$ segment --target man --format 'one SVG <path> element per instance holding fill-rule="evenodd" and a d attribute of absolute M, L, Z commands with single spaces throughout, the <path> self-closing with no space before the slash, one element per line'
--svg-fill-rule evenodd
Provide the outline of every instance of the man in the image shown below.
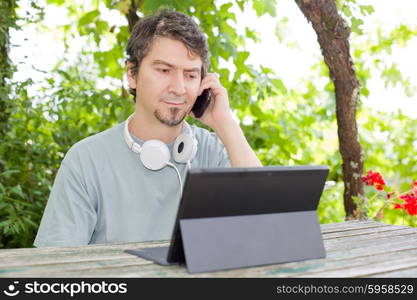
<path fill-rule="evenodd" d="M 221 85 L 217 74 L 206 74 L 208 63 L 208 49 L 206 39 L 196 23 L 184 14 L 166 10 L 137 22 L 127 45 L 127 72 L 130 91 L 135 97 L 135 113 L 127 121 L 105 131 L 85 139 L 73 145 L 66 155 L 57 174 L 34 244 L 38 247 L 45 246 L 67 246 L 106 243 L 132 242 L 170 239 L 182 190 L 178 179 L 184 178 L 187 171 L 187 164 L 171 160 L 169 155 L 184 146 L 173 149 L 176 141 L 189 128 L 194 143 L 185 143 L 187 147 L 196 147 L 195 156 L 187 161 L 190 167 L 238 167 L 261 166 L 260 162 L 246 140 L 238 124 L 230 111 L 227 90 Z M 206 88 L 211 90 L 211 102 L 199 121 L 213 129 L 214 133 L 185 123 L 184 118 L 188 115 L 194 116 L 191 110 L 197 98 Z M 142 153 L 146 144 L 155 140 L 158 146 L 147 152 L 148 157 Z M 166 153 L 168 161 L 156 168 L 148 166 L 160 161 Z M 175 168 L 178 178 L 173 170 L 165 165 Z M 161 148 L 162 154 L 157 153 Z"/>

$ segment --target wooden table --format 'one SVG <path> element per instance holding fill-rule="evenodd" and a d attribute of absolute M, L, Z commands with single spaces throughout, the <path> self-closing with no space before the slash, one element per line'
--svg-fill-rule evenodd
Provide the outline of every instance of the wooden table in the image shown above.
<path fill-rule="evenodd" d="M 349 221 L 344 223 L 325 224 L 321 226 L 327 255 L 326 259 L 319 259 L 216 272 L 189 274 L 184 266 L 160 266 L 124 252 L 125 249 L 166 245 L 168 242 L 157 242 L 83 246 L 79 247 L 59 247 L 12 249 L 6 249 L 0 250 L 0 277 L 417 277 L 417 229 L 404 226 L 396 226 L 370 221 Z"/>

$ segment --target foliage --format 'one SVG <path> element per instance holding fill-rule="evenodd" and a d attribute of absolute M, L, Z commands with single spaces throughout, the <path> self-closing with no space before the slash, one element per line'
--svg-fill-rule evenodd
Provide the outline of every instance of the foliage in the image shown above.
<path fill-rule="evenodd" d="M 0 113 L 0 137 L 1 139 L 7 129 L 8 119 L 10 115 L 9 104 L 9 96 L 10 90 L 9 81 L 13 74 L 13 67 L 8 56 L 10 46 L 9 37 L 9 28 L 16 28 L 16 16 L 15 12 L 16 4 L 15 0 L 0 1 Z M 3 169 L 2 165 L 0 163 L 0 171 Z"/>
<path fill-rule="evenodd" d="M 75 1 L 48 0 L 46 4 L 64 6 L 68 14 L 68 23 L 55 31 L 61 31 L 67 54 L 71 49 L 71 40 L 75 38 L 84 39 L 85 43 L 77 62 L 69 61 L 64 57 L 59 63 L 51 76 L 47 77 L 42 88 L 37 95 L 28 95 L 26 91 L 31 82 L 16 83 L 12 94 L 12 117 L 8 125 L 13 129 L 7 132 L 0 147 L 0 155 L 6 171 L 1 175 L 0 196 L 0 247 L 31 247 L 56 172 L 63 157 L 71 145 L 83 138 L 108 128 L 125 119 L 134 107 L 123 86 L 124 62 L 124 51 L 129 34 L 127 25 L 112 25 L 102 15 L 103 5 L 109 10 L 120 14 L 123 19 L 130 1 L 92 1 L 87 4 L 80 4 Z M 246 38 L 256 39 L 256 33 L 247 28 L 243 37 L 237 34 L 230 20 L 236 21 L 234 13 L 230 12 L 231 2 L 219 5 L 213 1 L 164 1 L 145 1 L 140 9 L 141 15 L 149 15 L 164 5 L 196 17 L 202 28 L 207 34 L 212 55 L 210 71 L 221 74 L 224 84 L 229 90 L 231 101 L 238 107 L 246 107 L 251 99 L 264 99 L 268 93 L 284 88 L 282 82 L 273 77 L 272 70 L 258 69 L 245 63 L 249 54 L 244 48 Z M 275 7 L 270 1 L 256 0 L 251 3 L 259 16 L 266 13 L 275 15 Z M 235 72 L 219 67 L 218 56 L 236 66 Z M 105 79 L 109 87 L 105 89 L 97 87 L 101 80 Z M 244 10 L 244 1 L 237 1 L 238 7 Z"/>
<path fill-rule="evenodd" d="M 62 38 L 66 50 L 53 72 L 47 75 L 41 84 L 42 88 L 33 96 L 27 92 L 32 84 L 31 80 L 9 83 L 7 92 L 10 117 L 7 122 L 8 129 L 0 142 L 0 178 L 0 247 L 31 247 L 56 173 L 62 159 L 71 145 L 83 138 L 101 131 L 123 121 L 133 109 L 133 102 L 124 88 L 124 51 L 129 34 L 126 16 L 131 0 L 106 0 L 80 1 L 47 0 L 47 4 L 63 7 L 68 15 L 68 22 L 59 28 L 46 28 L 41 21 L 37 26 L 44 31 L 53 31 Z M 145 0 L 139 10 L 139 16 L 147 15 L 164 6 L 184 12 L 195 17 L 208 37 L 211 54 L 211 72 L 217 72 L 229 93 L 231 104 L 251 145 L 265 165 L 328 164 L 330 168 L 329 180 L 337 181 L 336 186 L 324 191 L 318 210 L 320 223 L 339 222 L 344 220 L 341 160 L 338 150 L 334 92 L 327 68 L 321 59 L 296 89 L 291 89 L 268 67 L 248 65 L 250 54 L 245 47 L 248 40 L 259 41 L 259 35 L 248 25 L 243 33 L 237 33 L 237 18 L 233 9 L 234 3 L 240 11 L 254 10 L 258 16 L 277 16 L 277 8 L 274 1 L 264 0 L 207 1 L 193 0 L 176 1 L 160 0 L 151 1 Z M 357 116 L 360 136 L 365 153 L 365 169 L 379 169 L 394 183 L 404 189 L 412 178 L 417 178 L 416 121 L 399 112 L 386 113 L 372 109 L 364 105 L 370 92 L 367 83 L 374 70 L 389 85 L 401 85 L 411 97 L 415 91 L 409 78 L 404 77 L 396 65 L 385 63 L 384 53 L 390 53 L 395 46 L 405 46 L 417 33 L 411 26 L 400 25 L 391 32 L 378 31 L 373 35 L 361 35 L 363 19 L 373 10 L 372 6 L 360 5 L 353 0 L 342 0 L 337 4 L 352 26 L 354 34 L 351 43 L 357 74 L 361 84 L 361 101 Z M 74 39 L 81 39 L 84 44 L 75 61 L 67 58 L 71 54 Z M 385 221 L 395 224 L 403 223 L 400 211 L 385 214 Z M 286 43 L 286 25 L 279 22 L 276 31 L 279 42 Z M 105 17 L 109 12 L 119 16 L 120 23 Z M 0 111 L 0 117 L 5 116 L 5 111 Z"/>
<path fill-rule="evenodd" d="M 28 97 L 26 90 L 31 81 L 18 84 L 14 87 L 15 91 L 12 103 L 12 117 L 10 121 L 10 128 L 0 146 L 0 158 L 6 169 L 0 175 L 0 211 L 1 221 L 0 246 L 14 247 L 31 246 L 35 235 L 57 170 L 64 155 L 72 144 L 87 136 L 109 128 L 122 120 L 129 112 L 129 106 L 125 105 L 126 100 L 113 91 L 105 89 L 97 91 L 91 86 L 92 82 L 76 66 L 64 71 L 57 71 L 62 77 L 59 83 L 49 77 L 47 86 L 43 94 L 51 100 L 33 105 L 33 98 Z"/>

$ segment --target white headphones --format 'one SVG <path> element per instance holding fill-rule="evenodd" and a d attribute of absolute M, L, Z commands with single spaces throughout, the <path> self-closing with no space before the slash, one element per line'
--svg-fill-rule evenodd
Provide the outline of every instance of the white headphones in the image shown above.
<path fill-rule="evenodd" d="M 144 166 L 148 169 L 156 171 L 161 169 L 168 165 L 173 166 L 170 162 L 170 153 L 168 147 L 164 142 L 155 139 L 146 141 L 142 146 L 135 142 L 131 136 L 128 129 L 128 125 L 134 114 L 133 114 L 125 121 L 124 128 L 124 138 L 129 148 L 135 153 L 139 154 L 141 160 Z M 187 122 L 184 121 L 183 131 L 186 128 L 187 133 L 181 133 L 175 140 L 173 148 L 173 158 L 178 163 L 187 163 L 190 167 L 190 163 L 194 158 L 197 152 L 198 146 L 198 141 L 194 136 L 190 126 Z"/>

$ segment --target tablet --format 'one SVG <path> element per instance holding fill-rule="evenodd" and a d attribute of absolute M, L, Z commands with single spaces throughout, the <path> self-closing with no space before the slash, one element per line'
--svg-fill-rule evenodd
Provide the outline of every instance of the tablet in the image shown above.
<path fill-rule="evenodd" d="M 162 265 L 185 263 L 185 258 L 180 227 L 180 220 L 264 215 L 269 214 L 311 211 L 315 213 L 329 172 L 329 167 L 324 165 L 310 165 L 308 166 L 273 166 L 246 168 L 199 168 L 189 170 L 185 181 L 184 188 L 172 234 L 170 245 L 166 247 L 158 247 L 128 250 L 126 252 L 155 262 Z"/>

